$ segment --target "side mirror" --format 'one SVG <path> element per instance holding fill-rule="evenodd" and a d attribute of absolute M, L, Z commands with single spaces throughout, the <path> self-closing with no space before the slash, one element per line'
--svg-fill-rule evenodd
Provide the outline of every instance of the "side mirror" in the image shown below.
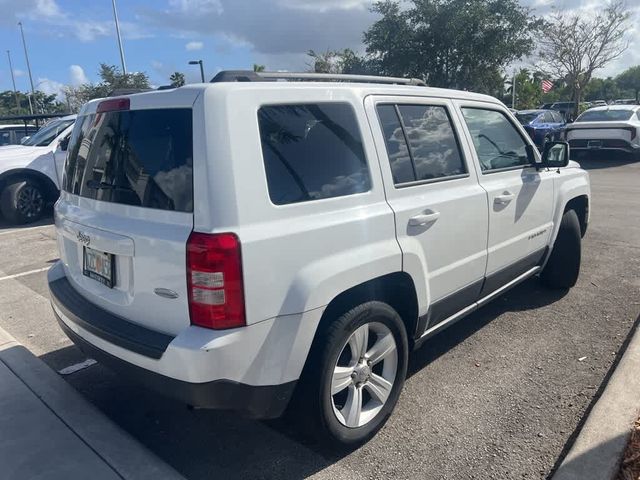
<path fill-rule="evenodd" d="M 59 146 L 60 150 L 65 151 L 67 150 L 70 139 L 70 138 L 68 135 L 67 137 L 63 139 L 59 142 Z"/>
<path fill-rule="evenodd" d="M 23 136 L 20 140 L 20 144 L 24 144 L 30 137 L 28 134 L 27 136 Z"/>
<path fill-rule="evenodd" d="M 568 142 L 554 141 L 546 143 L 542 155 L 542 161 L 541 166 L 548 168 L 558 168 L 565 167 L 569 164 L 570 150 Z"/>

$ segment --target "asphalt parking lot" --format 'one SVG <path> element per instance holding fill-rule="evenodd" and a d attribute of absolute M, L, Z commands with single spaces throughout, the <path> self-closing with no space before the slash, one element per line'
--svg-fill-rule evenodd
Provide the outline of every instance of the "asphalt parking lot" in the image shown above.
<path fill-rule="evenodd" d="M 600 389 L 640 313 L 640 164 L 621 159 L 584 159 L 583 166 L 590 170 L 593 194 L 591 223 L 583 245 L 583 266 L 578 285 L 569 292 L 546 291 L 535 278 L 528 281 L 434 338 L 411 356 L 410 375 L 393 417 L 372 442 L 349 454 L 339 455 L 322 449 L 301 437 L 287 421 L 255 422 L 229 413 L 188 409 L 183 405 L 130 385 L 97 363 L 63 377 L 115 422 L 189 479 L 222 478 L 315 478 L 319 479 L 402 478 L 457 479 L 468 478 L 547 478 L 580 426 L 581 419 Z M 58 328 L 50 308 L 46 284 L 46 270 L 57 257 L 55 232 L 50 219 L 35 226 L 14 229 L 0 222 L 0 325 L 57 372 L 86 360 Z"/>

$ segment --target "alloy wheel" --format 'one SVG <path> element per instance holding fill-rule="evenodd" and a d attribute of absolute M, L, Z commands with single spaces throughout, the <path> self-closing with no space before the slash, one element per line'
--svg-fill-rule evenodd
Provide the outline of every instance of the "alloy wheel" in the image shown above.
<path fill-rule="evenodd" d="M 378 322 L 370 322 L 360 326 L 352 333 L 343 347 L 334 367 L 331 382 L 331 397 L 334 414 L 341 424 L 350 428 L 360 427 L 368 423 L 381 411 L 390 395 L 395 381 L 398 364 L 398 351 L 395 338 L 387 326 Z"/>

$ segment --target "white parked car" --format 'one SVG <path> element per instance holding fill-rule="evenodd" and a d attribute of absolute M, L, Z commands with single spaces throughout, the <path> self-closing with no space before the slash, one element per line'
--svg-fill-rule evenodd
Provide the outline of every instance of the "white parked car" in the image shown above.
<path fill-rule="evenodd" d="M 307 82 L 264 81 L 289 74 L 245 74 L 242 82 L 220 81 L 91 102 L 81 110 L 70 143 L 61 196 L 54 208 L 60 259 L 47 274 L 53 309 L 63 330 L 88 355 L 150 387 L 199 407 L 237 410 L 259 418 L 277 417 L 293 402 L 301 418 L 312 423 L 314 433 L 336 444 L 353 445 L 367 440 L 385 423 L 395 406 L 404 383 L 410 349 L 529 277 L 539 274 L 550 287 L 570 288 L 579 275 L 581 239 L 589 221 L 589 175 L 568 159 L 568 144 L 551 141 L 540 155 L 526 132 L 505 106 L 492 97 L 466 92 L 428 88 L 409 80 L 350 76 L 303 75 Z"/>
<path fill-rule="evenodd" d="M 38 128 L 34 125 L 14 124 L 0 124 L 0 148 L 9 145 L 17 145 L 21 144 L 21 140 L 27 138 L 37 132 Z"/>
<path fill-rule="evenodd" d="M 0 147 L 0 212 L 7 222 L 18 224 L 32 222 L 38 220 L 44 212 L 47 205 L 53 204 L 59 196 L 59 177 L 64 161 L 64 151 L 74 125 L 75 114 L 50 121 L 20 145 L 12 145 Z"/>
<path fill-rule="evenodd" d="M 601 150 L 612 151 L 624 151 L 632 154 L 636 159 L 640 160 L 640 106 L 622 105 L 612 105 L 610 106 L 593 108 L 586 111 L 579 116 L 576 121 L 566 127 L 566 138 L 570 145 L 572 150 L 579 151 L 597 151 Z"/>

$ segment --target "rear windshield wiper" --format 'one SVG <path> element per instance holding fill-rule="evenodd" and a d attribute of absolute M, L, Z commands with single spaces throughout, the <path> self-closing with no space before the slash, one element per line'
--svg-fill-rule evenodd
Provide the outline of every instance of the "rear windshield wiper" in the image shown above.
<path fill-rule="evenodd" d="M 90 180 L 85 184 L 89 188 L 98 190 L 102 189 L 107 190 L 127 190 L 132 191 L 131 187 L 114 185 L 109 183 L 103 182 L 99 182 L 95 180 Z"/>

